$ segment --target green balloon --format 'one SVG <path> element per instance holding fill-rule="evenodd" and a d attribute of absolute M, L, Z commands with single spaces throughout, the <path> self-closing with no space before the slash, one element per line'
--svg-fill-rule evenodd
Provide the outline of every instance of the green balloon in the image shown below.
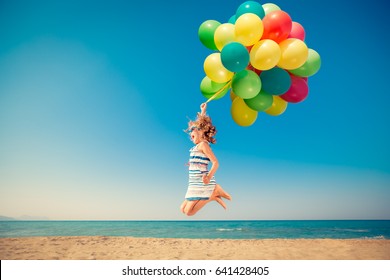
<path fill-rule="evenodd" d="M 317 73 L 321 66 L 321 59 L 319 54 L 314 50 L 309 48 L 308 58 L 307 59 L 305 63 L 300 67 L 296 69 L 290 70 L 288 71 L 291 73 L 297 76 L 302 77 L 308 77 L 313 75 Z"/>
<path fill-rule="evenodd" d="M 218 49 L 215 44 L 214 39 L 214 35 L 215 31 L 220 24 L 221 26 L 221 23 L 215 20 L 207 20 L 201 24 L 198 31 L 198 36 L 203 45 L 212 50 L 218 50 Z"/>
<path fill-rule="evenodd" d="M 260 92 L 262 84 L 259 76 L 254 72 L 250 70 L 244 70 L 237 73 L 233 76 L 232 83 L 232 89 L 235 94 L 240 97 L 244 99 L 249 99 L 254 97 Z"/>
<path fill-rule="evenodd" d="M 265 111 L 271 107 L 273 102 L 273 97 L 272 95 L 262 91 L 260 91 L 260 93 L 253 98 L 249 99 L 244 99 L 244 100 L 248 107 L 259 112 Z"/>
<path fill-rule="evenodd" d="M 200 87 L 201 92 L 204 97 L 208 99 L 223 88 L 227 83 L 217 83 L 211 80 L 209 77 L 205 76 L 201 82 Z M 212 99 L 215 100 L 222 98 L 228 91 L 229 89 L 228 85 L 224 90 L 220 92 L 217 96 Z"/>

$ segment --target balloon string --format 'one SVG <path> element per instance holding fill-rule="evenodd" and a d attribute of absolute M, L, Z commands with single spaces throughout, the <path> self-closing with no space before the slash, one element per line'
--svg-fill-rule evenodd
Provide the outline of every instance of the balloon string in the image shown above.
<path fill-rule="evenodd" d="M 219 90 L 204 103 L 207 103 L 211 101 L 217 97 L 217 95 L 224 91 L 224 90 L 230 86 L 232 81 L 231 80 Z"/>

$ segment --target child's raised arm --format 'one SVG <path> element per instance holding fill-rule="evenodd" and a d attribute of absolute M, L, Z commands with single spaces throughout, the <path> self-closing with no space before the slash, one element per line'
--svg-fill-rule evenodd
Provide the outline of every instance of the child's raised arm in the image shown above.
<path fill-rule="evenodd" d="M 205 102 L 206 103 L 202 103 L 200 106 L 201 111 L 200 115 L 204 116 L 205 114 L 206 116 L 207 103 Z"/>

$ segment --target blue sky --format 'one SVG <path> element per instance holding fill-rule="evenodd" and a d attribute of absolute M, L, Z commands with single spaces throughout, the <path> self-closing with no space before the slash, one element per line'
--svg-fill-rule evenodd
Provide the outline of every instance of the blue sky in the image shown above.
<path fill-rule="evenodd" d="M 276 117 L 261 113 L 253 126 L 243 128 L 235 124 L 230 115 L 231 102 L 228 96 L 209 103 L 208 111 L 218 129 L 217 142 L 212 148 L 221 163 L 216 175 L 217 180 L 233 197 L 226 212 L 216 204 L 209 204 L 195 217 L 186 218 L 178 211 L 187 187 L 187 169 L 188 151 L 192 145 L 184 131 L 188 118 L 194 118 L 203 99 L 198 86 L 204 76 L 203 61 L 212 52 L 200 43 L 197 32 L 201 23 L 211 18 L 226 23 L 243 1 L 200 0 L 183 2 L 174 0 L 160 1 L 2 1 L 0 6 L 0 215 L 18 217 L 25 215 L 55 219 L 356 219 L 390 219 L 390 160 L 389 103 L 387 67 L 390 62 L 388 48 L 390 24 L 383 1 L 300 1 L 273 1 L 306 29 L 306 44 L 321 54 L 322 64 L 320 71 L 309 79 L 309 96 L 303 103 L 289 104 L 285 113 Z"/>

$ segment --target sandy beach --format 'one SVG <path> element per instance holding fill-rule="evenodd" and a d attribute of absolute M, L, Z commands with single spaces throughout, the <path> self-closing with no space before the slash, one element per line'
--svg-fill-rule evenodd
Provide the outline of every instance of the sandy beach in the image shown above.
<path fill-rule="evenodd" d="M 79 237 L 44 237 L 10 238 L 0 238 L 0 259 L 5 260 L 89 260 L 93 259 L 100 260 L 253 260 L 257 259 L 266 260 L 390 260 L 390 240 L 354 239 L 275 239 L 251 240 L 203 239 L 142 238 L 124 237 L 90 236 L 81 236 Z"/>

